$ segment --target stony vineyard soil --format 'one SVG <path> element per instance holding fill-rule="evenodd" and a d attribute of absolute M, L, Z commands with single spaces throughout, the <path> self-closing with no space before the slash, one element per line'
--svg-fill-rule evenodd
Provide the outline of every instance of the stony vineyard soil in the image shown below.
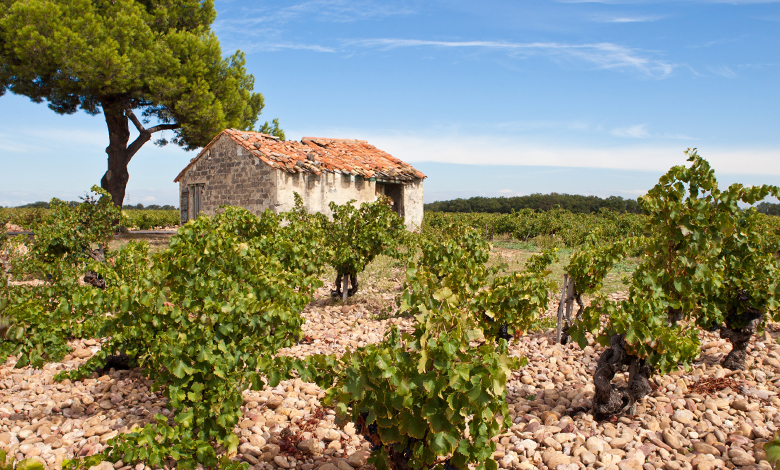
<path fill-rule="evenodd" d="M 609 422 L 596 422 L 588 413 L 594 389 L 591 376 L 602 348 L 552 345 L 552 332 L 532 334 L 513 341 L 512 354 L 527 356 L 530 364 L 514 373 L 507 388 L 512 427 L 499 437 L 495 456 L 501 468 L 574 470 L 579 468 L 656 469 L 771 468 L 762 447 L 779 425 L 780 347 L 775 341 L 779 328 L 772 324 L 770 330 L 749 345 L 748 371 L 733 373 L 717 365 L 731 346 L 712 334 L 702 333 L 703 353 L 693 370 L 652 379 L 656 390 L 639 404 L 636 415 Z M 43 370 L 13 369 L 13 358 L 0 367 L 0 446 L 16 458 L 31 457 L 42 460 L 48 469 L 61 468 L 62 459 L 99 453 L 110 438 L 150 421 L 157 412 L 170 415 L 160 394 L 149 392 L 151 384 L 136 370 L 115 372 L 74 383 L 55 383 L 52 378 L 59 370 L 76 368 L 100 348 L 99 340 L 73 341 L 74 353 L 59 364 L 48 364 Z M 256 469 L 295 468 L 306 470 L 367 469 L 368 444 L 350 422 L 339 427 L 333 411 L 321 408 L 322 389 L 295 379 L 259 392 L 244 392 L 243 420 L 236 429 L 241 444 L 236 458 L 247 462 Z M 296 355 L 339 352 L 380 340 L 386 328 L 393 323 L 404 329 L 412 327 L 409 319 L 376 320 L 371 305 L 356 298 L 354 306 L 329 306 L 327 288 L 323 288 L 319 299 L 304 310 L 306 341 L 282 353 Z M 143 464 L 133 467 L 118 461 L 113 468 L 144 470 Z M 113 465 L 104 462 L 99 470 L 109 470 Z"/>

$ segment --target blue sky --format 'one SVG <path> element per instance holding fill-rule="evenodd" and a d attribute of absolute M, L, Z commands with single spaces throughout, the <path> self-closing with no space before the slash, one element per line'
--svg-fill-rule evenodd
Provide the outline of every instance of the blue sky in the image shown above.
<path fill-rule="evenodd" d="M 413 163 L 426 174 L 426 201 L 478 195 L 492 196 L 555 192 L 635 197 L 648 190 L 671 165 L 684 163 L 683 150 L 694 146 L 711 162 L 723 184 L 734 182 L 780 184 L 780 1 L 408 1 L 402 2 L 321 0 L 293 2 L 216 1 L 218 17 L 213 27 L 226 54 L 240 48 L 247 53 L 247 65 L 267 103 L 260 122 L 278 117 L 289 138 L 316 136 L 364 139 L 402 159 Z M 16 205 L 55 196 L 73 200 L 98 181 L 105 170 L 106 129 L 102 116 L 61 116 L 23 97 L 7 95 L 0 100 L 0 205 Z M 127 203 L 176 204 L 175 174 L 196 154 L 173 147 L 157 148 L 148 143 L 131 161 Z"/>

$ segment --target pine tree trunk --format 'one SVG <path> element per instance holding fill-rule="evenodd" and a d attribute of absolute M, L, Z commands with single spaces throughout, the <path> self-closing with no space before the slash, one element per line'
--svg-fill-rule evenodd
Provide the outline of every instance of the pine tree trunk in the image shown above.
<path fill-rule="evenodd" d="M 130 132 L 128 120 L 121 102 L 103 102 L 103 110 L 109 133 L 109 144 L 106 150 L 108 157 L 108 168 L 101 180 L 101 187 L 111 194 L 114 205 L 121 207 L 125 196 L 126 186 L 129 179 L 129 173 L 127 167 L 131 156 L 128 156 L 127 144 L 130 137 Z"/>
<path fill-rule="evenodd" d="M 101 102 L 109 134 L 109 146 L 105 149 L 108 156 L 108 168 L 101 181 L 101 187 L 109 192 L 115 205 L 119 207 L 123 205 L 127 183 L 129 179 L 128 165 L 131 159 L 144 144 L 150 140 L 153 133 L 164 130 L 172 130 L 181 127 L 175 123 L 165 123 L 146 129 L 130 108 L 130 103 L 122 97 L 113 99 L 107 99 Z M 128 145 L 130 135 L 129 120 L 133 123 L 139 133 L 135 140 Z"/>

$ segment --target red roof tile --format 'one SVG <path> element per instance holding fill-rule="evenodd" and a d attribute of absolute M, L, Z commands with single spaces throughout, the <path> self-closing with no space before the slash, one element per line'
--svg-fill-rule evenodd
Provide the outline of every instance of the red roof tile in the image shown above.
<path fill-rule="evenodd" d="M 178 182 L 186 172 L 197 160 L 222 134 L 226 134 L 245 149 L 268 165 L 290 173 L 307 172 L 319 175 L 324 171 L 333 172 L 391 181 L 408 181 L 426 176 L 408 164 L 361 140 L 304 137 L 301 141 L 281 141 L 276 137 L 256 132 L 227 129 L 212 140 L 180 173 L 173 182 Z"/>

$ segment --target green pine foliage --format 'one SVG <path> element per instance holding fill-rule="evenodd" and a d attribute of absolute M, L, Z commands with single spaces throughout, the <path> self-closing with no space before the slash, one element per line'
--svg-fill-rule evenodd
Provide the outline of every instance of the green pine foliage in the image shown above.
<path fill-rule="evenodd" d="M 109 130 L 108 167 L 100 185 L 110 191 L 115 205 L 122 206 L 128 177 L 127 166 L 138 150 L 158 132 L 166 131 L 171 133 L 155 142 L 161 145 L 171 142 L 190 150 L 203 146 L 225 128 L 252 129 L 264 105 L 263 95 L 253 92 L 254 77 L 246 72 L 244 55 L 241 51 L 224 58 L 218 39 L 209 28 L 217 16 L 212 0 L 174 0 L 162 2 L 125 0 L 0 0 L 0 96 L 6 91 L 29 97 L 35 102 L 47 102 L 51 109 L 60 114 L 71 114 L 81 110 L 92 115 L 103 114 Z M 130 143 L 130 123 L 140 134 Z"/>
<path fill-rule="evenodd" d="M 201 146 L 226 127 L 251 128 L 263 106 L 262 94 L 252 92 L 254 79 L 244 71 L 244 55 L 240 52 L 223 59 L 219 42 L 209 28 L 217 16 L 212 1 L 180 0 L 165 2 L 63 0 L 3 0 L 0 16 L 0 92 L 6 90 L 29 97 L 37 102 L 46 100 L 55 112 L 68 115 L 80 109 L 94 115 L 110 107 L 141 109 L 145 117 L 153 117 L 165 123 L 177 122 L 180 127 L 173 130 L 174 142 L 192 150 Z"/>
<path fill-rule="evenodd" d="M 280 128 L 279 119 L 275 117 L 270 124 L 267 120 L 263 125 L 258 128 L 257 132 L 277 137 L 282 141 L 284 141 L 286 137 L 284 131 Z"/>

